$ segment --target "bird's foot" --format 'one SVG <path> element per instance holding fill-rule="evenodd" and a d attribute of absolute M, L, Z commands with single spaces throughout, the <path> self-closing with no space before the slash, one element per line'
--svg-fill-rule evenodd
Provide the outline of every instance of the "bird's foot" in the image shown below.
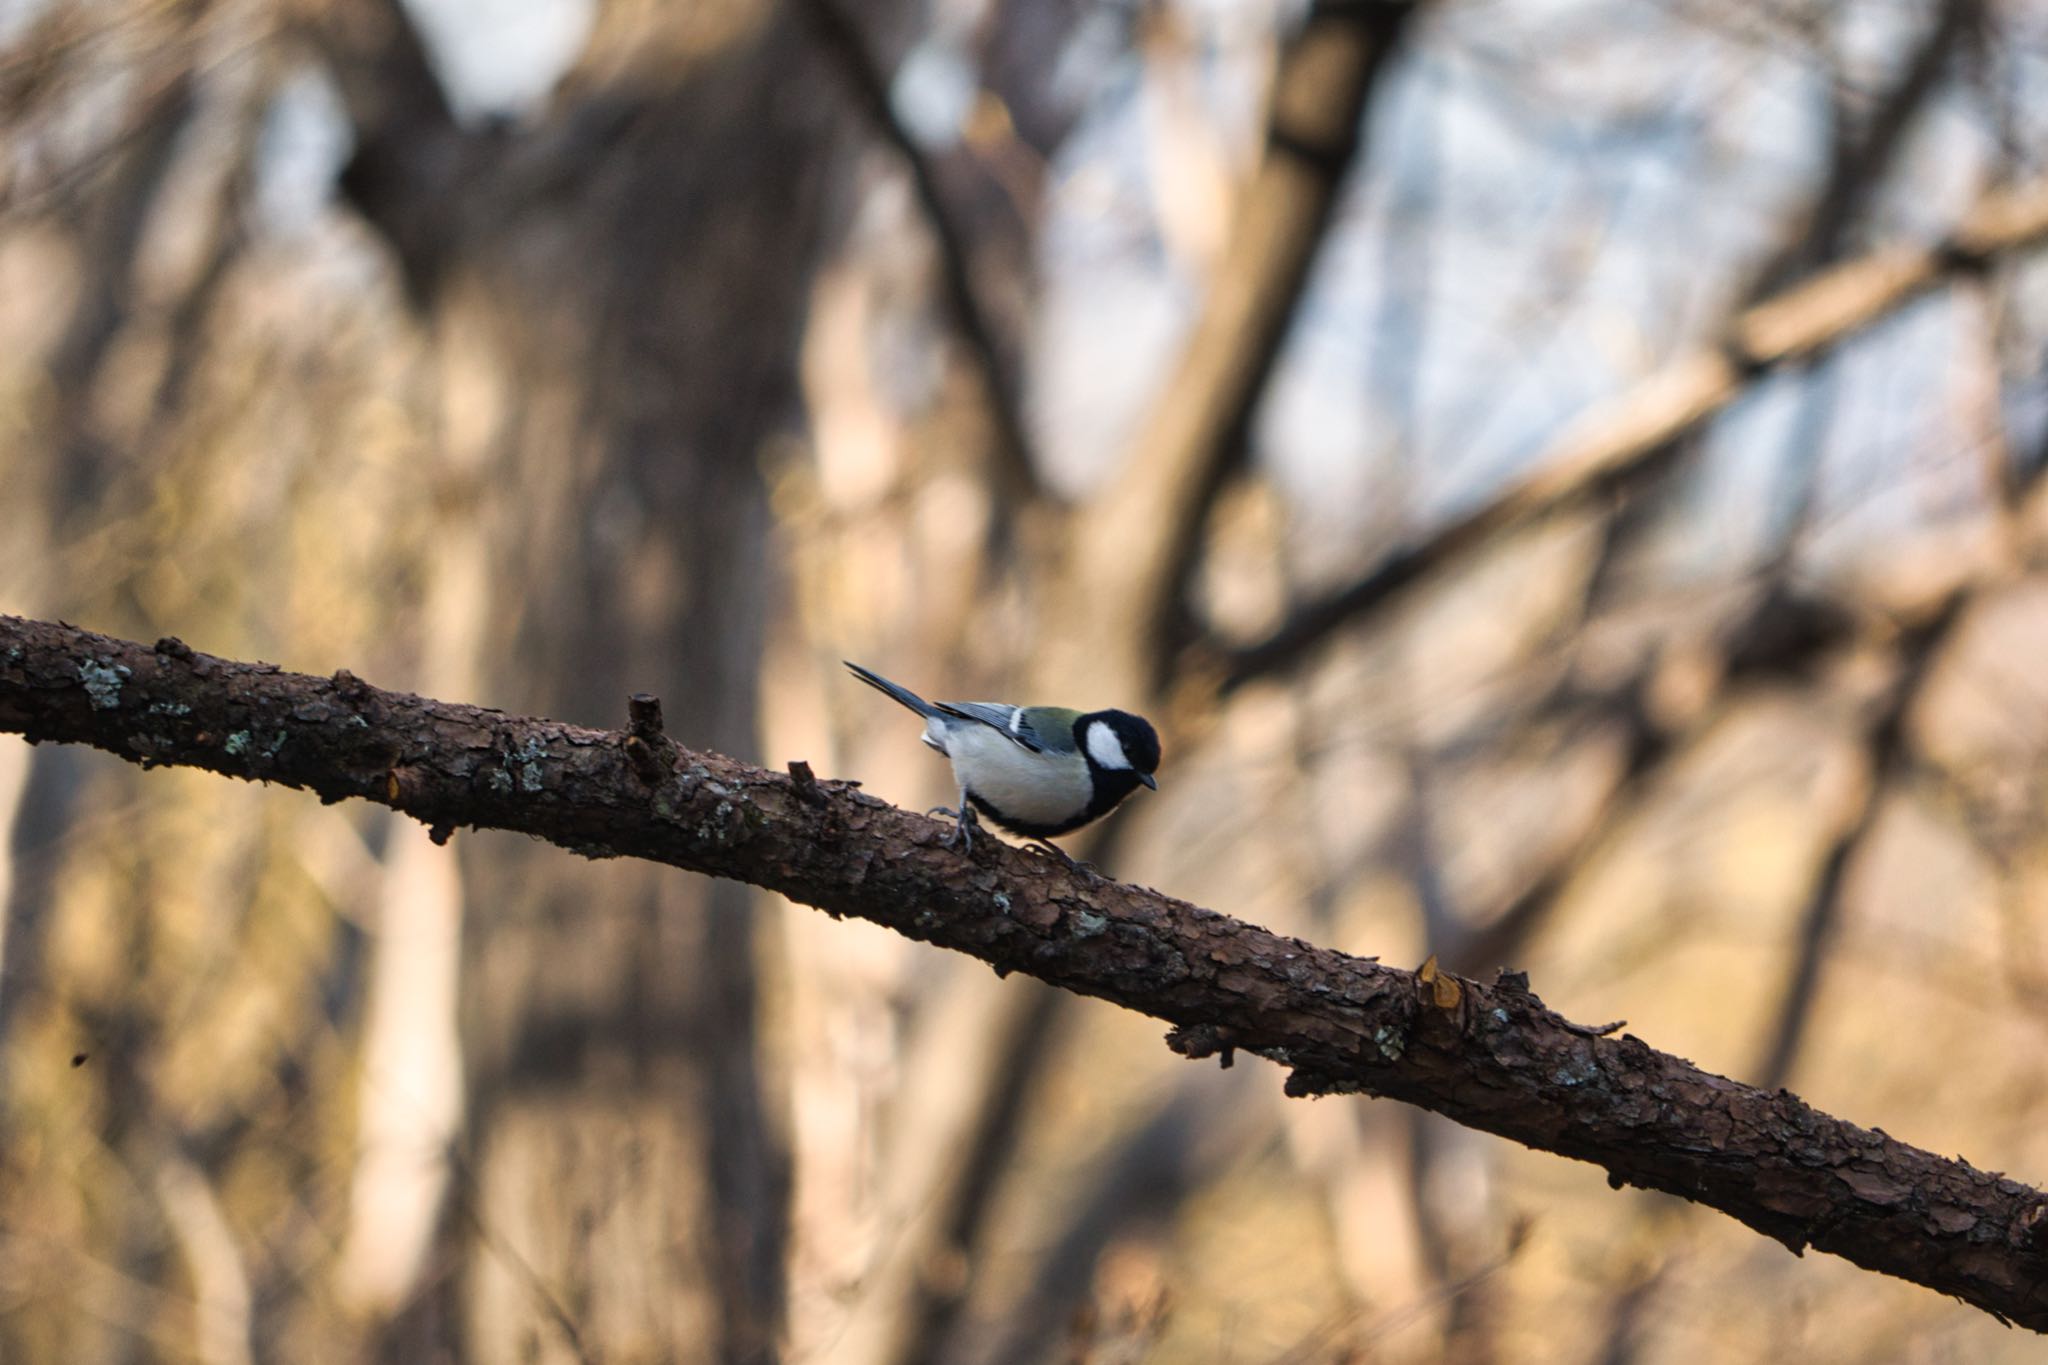
<path fill-rule="evenodd" d="M 974 832 L 979 823 L 977 815 L 971 806 L 963 802 L 959 808 L 940 806 L 933 807 L 926 812 L 927 816 L 944 815 L 955 821 L 955 830 L 944 846 L 971 857 Z"/>
<path fill-rule="evenodd" d="M 1062 848 L 1042 838 L 1033 838 L 1027 846 L 1042 854 L 1055 858 L 1069 869 L 1093 877 L 1100 876 L 1093 864 L 1075 859 Z"/>

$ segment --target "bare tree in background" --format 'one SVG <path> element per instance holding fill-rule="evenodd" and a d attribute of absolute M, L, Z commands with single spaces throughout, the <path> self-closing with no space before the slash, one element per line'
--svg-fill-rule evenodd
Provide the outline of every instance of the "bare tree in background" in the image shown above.
<path fill-rule="evenodd" d="M 655 684 L 734 753 L 754 749 L 757 657 L 770 594 L 760 453 L 795 414 L 792 364 L 838 136 L 791 17 L 774 6 L 704 6 L 684 20 L 612 6 L 544 118 L 516 134 L 458 124 L 405 9 L 371 0 L 266 16 L 332 77 L 356 146 L 340 178 L 344 197 L 382 237 L 427 342 L 425 398 L 440 438 L 413 472 L 418 499 L 442 507 L 436 545 L 419 570 L 424 677 L 519 705 L 603 718 L 636 686 Z M 783 1330 L 788 1174 L 781 1085 L 758 1047 L 757 965 L 769 920 L 731 888 L 617 873 L 597 880 L 512 844 L 471 849 L 459 885 L 438 875 L 439 853 L 392 831 L 368 999 L 364 1161 L 354 1180 L 343 1292 L 374 1313 L 403 1309 L 383 1350 L 420 1355 L 457 1341 L 483 1356 L 668 1357 L 773 1358 Z M 96 212 L 99 290 L 111 296 L 128 268 L 191 94 L 175 68 Z M 113 298 L 84 298 L 55 368 L 81 391 L 121 314 Z M 469 1269 L 453 1279 L 432 1268 L 454 1253 Z M 460 963 L 463 1049 L 451 1025 Z M 440 1217 L 448 1227 L 438 1252 L 420 1242 Z M 60 451 L 58 469 L 79 479 L 82 456 Z M 62 32 L 43 35 L 60 61 Z"/>
<path fill-rule="evenodd" d="M 1182 5 L 595 4 L 545 99 L 478 113 L 459 52 L 492 26 L 443 5 L 354 0 L 164 6 L 80 0 L 0 15 L 0 607 L 603 726 L 649 689 L 705 748 L 827 765 L 904 804 L 944 797 L 942 767 L 837 676 L 848 655 L 941 694 L 1142 706 L 1169 731 L 1168 781 L 1094 847 L 1106 867 L 1338 947 L 1478 971 L 1519 964 L 1569 1013 L 1626 1015 L 1659 1043 L 2025 1177 L 2046 1159 L 2029 1106 L 2042 1012 L 2038 687 L 2040 501 L 2043 31 L 2024 5 L 1737 7 L 1339 3 L 1288 13 Z M 1756 1358 L 1832 1321 L 1836 1356 L 2024 1351 L 1915 1290 L 1876 1287 L 1647 1203 L 1632 1219 L 1539 1159 L 1349 1100 L 1283 1108 L 1253 1069 L 1169 1071 L 1148 1031 L 1063 996 L 709 883 L 293 803 L 1 747 L 0 1352 L 36 1359 L 683 1359 Z"/>
<path fill-rule="evenodd" d="M 507 704 L 603 718 L 649 681 L 734 753 L 754 750 L 758 658 L 771 599 L 761 455 L 794 414 L 793 359 L 839 137 L 814 56 L 785 6 L 712 6 L 681 17 L 611 8 L 542 123 L 510 137 L 458 128 L 399 9 L 369 0 L 313 9 L 306 23 L 336 71 L 358 145 L 342 182 L 351 200 L 388 240 L 437 345 L 444 429 L 465 436 L 441 473 L 474 557 L 470 673 Z M 783 1084 L 761 1047 L 757 973 L 773 947 L 772 918 L 732 887 L 616 873 L 595 879 L 520 847 L 478 846 L 466 860 L 465 900 L 493 910 L 470 920 L 464 975 L 472 1100 L 457 1205 L 525 1266 L 475 1256 L 465 1332 L 484 1356 L 529 1355 L 559 1332 L 576 1354 L 678 1356 L 707 1350 L 730 1362 L 772 1359 L 783 1332 L 788 1184 Z M 520 1281 L 530 1273 L 564 1306 L 553 1321 Z"/>

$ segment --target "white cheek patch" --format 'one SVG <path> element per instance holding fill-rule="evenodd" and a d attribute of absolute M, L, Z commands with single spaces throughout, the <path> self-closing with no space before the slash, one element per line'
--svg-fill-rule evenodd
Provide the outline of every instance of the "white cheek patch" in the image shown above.
<path fill-rule="evenodd" d="M 1088 727 L 1086 744 L 1089 755 L 1098 767 L 1109 770 L 1130 770 L 1131 765 L 1112 727 L 1098 720 Z"/>

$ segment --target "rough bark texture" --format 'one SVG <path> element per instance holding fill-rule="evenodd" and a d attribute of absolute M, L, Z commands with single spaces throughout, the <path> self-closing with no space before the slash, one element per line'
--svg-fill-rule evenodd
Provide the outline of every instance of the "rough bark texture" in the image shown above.
<path fill-rule="evenodd" d="M 343 672 L 326 679 L 197 654 L 173 639 L 148 647 L 56 624 L 0 616 L 0 731 L 95 746 L 143 765 L 178 764 L 387 804 L 428 824 L 440 839 L 467 825 L 524 831 L 590 857 L 633 856 L 767 887 L 836 915 L 848 915 L 1173 1022 L 1169 1044 L 1190 1058 L 1250 1051 L 1290 1067 L 1289 1094 L 1364 1093 L 1402 1099 L 1531 1146 L 1602 1165 L 1614 1183 L 1664 1190 L 1718 1209 L 1798 1251 L 1809 1245 L 1939 1290 L 2031 1330 L 2048 1330 L 2048 1198 L 2033 1188 L 1820 1113 L 1786 1091 L 1766 1092 L 1708 1073 L 1629 1036 L 1606 1037 L 1556 1016 L 1512 974 L 1489 985 L 1426 970 L 1411 973 L 1313 946 L 1143 888 L 1108 882 L 985 839 L 969 859 L 945 848 L 946 827 L 812 775 L 800 764 L 786 776 L 677 746 L 650 729 L 602 731 L 378 690 Z"/>

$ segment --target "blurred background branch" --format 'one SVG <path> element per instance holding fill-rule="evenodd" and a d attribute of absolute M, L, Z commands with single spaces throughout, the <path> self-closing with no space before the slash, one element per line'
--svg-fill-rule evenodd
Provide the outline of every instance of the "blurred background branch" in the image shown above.
<path fill-rule="evenodd" d="M 1992 195 L 1977 205 L 1946 241 L 1927 248 L 1892 248 L 1840 267 L 1740 312 L 1725 330 L 1726 341 L 1687 356 L 1653 375 L 1627 394 L 1584 413 L 1536 462 L 1528 477 L 1423 541 L 1392 553 L 1373 572 L 1317 601 L 1301 603 L 1269 637 L 1229 650 L 1225 684 L 1229 688 L 1290 665 L 1339 628 L 1356 627 L 1412 582 L 1506 533 L 1643 470 L 1671 450 L 1672 443 L 1736 400 L 1746 384 L 1783 364 L 1810 360 L 1946 279 L 1981 268 L 1999 252 L 2037 247 L 2048 234 L 2048 183 Z"/>

